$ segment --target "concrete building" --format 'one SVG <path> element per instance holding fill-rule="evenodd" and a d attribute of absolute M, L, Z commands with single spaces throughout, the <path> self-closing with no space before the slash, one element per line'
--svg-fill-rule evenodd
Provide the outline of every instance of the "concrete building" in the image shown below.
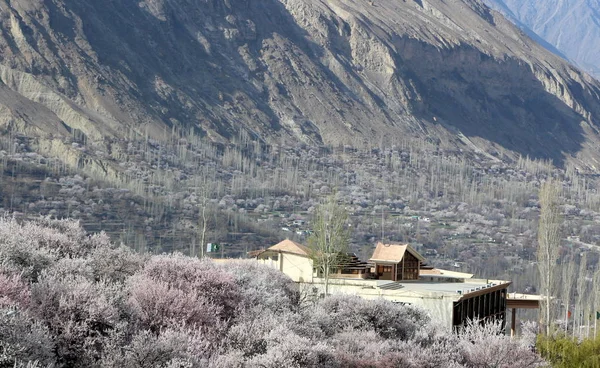
<path fill-rule="evenodd" d="M 354 255 L 336 270 L 332 270 L 329 280 L 329 293 L 333 293 L 357 295 L 367 299 L 383 298 L 395 302 L 420 306 L 429 311 L 433 317 L 449 328 L 458 329 L 472 319 L 487 320 L 497 320 L 505 324 L 509 281 L 480 279 L 473 278 L 472 274 L 437 269 L 426 265 L 425 259 L 408 244 L 388 244 L 378 243 L 372 257 L 368 262 L 362 262 Z M 289 240 L 285 240 L 267 249 L 251 252 L 250 256 L 259 262 L 278 269 L 297 282 L 303 284 L 317 295 L 322 294 L 324 289 L 324 280 L 320 278 L 314 266 L 307 247 Z"/>

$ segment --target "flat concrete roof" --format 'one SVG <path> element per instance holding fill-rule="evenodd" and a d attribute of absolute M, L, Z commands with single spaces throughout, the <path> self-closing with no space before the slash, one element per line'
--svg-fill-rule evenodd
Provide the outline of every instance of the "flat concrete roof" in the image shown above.
<path fill-rule="evenodd" d="M 540 301 L 544 299 L 544 297 L 540 295 L 525 294 L 517 293 L 509 293 L 507 301 L 507 308 L 522 309 L 538 309 L 540 306 Z"/>
<path fill-rule="evenodd" d="M 474 282 L 471 281 L 467 282 L 397 282 L 403 286 L 402 290 L 427 292 L 460 295 L 465 295 L 491 288 L 495 286 L 504 285 L 508 286 L 510 282 L 492 282 L 488 283 L 484 282 Z"/>

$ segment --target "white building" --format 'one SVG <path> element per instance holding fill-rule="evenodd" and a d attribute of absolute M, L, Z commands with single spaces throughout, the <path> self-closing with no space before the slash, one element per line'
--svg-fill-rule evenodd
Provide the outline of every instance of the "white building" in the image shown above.
<path fill-rule="evenodd" d="M 291 278 L 294 282 L 305 282 L 309 283 L 313 282 L 313 263 L 309 256 L 309 249 L 303 245 L 297 243 L 287 239 L 267 249 L 248 253 L 252 256 L 256 257 L 257 261 L 263 264 L 276 268 Z"/>
<path fill-rule="evenodd" d="M 508 295 L 507 291 L 510 281 L 476 279 L 470 274 L 437 269 L 424 265 L 424 258 L 409 245 L 389 244 L 378 243 L 372 257 L 368 263 L 359 261 L 354 255 L 348 262 L 332 273 L 329 282 L 329 293 L 336 293 L 357 295 L 367 299 L 384 298 L 393 302 L 410 304 L 420 306 L 429 311 L 433 318 L 437 319 L 449 328 L 457 328 L 464 325 L 469 319 L 496 320 L 505 321 Z M 289 240 L 285 240 L 267 249 L 249 253 L 259 262 L 278 269 L 297 282 L 307 285 L 318 294 L 324 293 L 324 280 L 317 275 L 307 247 Z"/>

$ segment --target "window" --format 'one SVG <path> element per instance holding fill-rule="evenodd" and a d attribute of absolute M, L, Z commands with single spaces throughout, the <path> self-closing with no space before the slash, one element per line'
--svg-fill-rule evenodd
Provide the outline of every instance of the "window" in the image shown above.
<path fill-rule="evenodd" d="M 406 253 L 404 258 L 402 262 L 399 266 L 401 268 L 398 272 L 402 280 L 418 280 L 419 278 L 420 261 L 410 253 Z"/>
<path fill-rule="evenodd" d="M 392 272 L 392 266 L 386 266 L 378 265 L 377 269 L 378 273 L 388 273 Z"/>

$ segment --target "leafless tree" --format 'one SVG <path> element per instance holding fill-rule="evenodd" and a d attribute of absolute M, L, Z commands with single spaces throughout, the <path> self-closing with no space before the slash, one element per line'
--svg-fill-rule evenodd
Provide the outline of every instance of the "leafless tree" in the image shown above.
<path fill-rule="evenodd" d="M 546 334 L 550 335 L 552 321 L 550 300 L 555 293 L 553 285 L 560 241 L 560 224 L 561 218 L 559 206 L 559 197 L 561 189 L 560 183 L 549 180 L 542 184 L 539 193 L 539 200 L 541 208 L 538 229 L 538 251 L 537 253 L 541 287 L 542 292 L 545 296 L 544 305 L 542 309 L 542 321 L 546 327 Z"/>
<path fill-rule="evenodd" d="M 594 335 L 597 335 L 598 308 L 600 304 L 600 265 L 596 265 L 596 271 L 594 272 L 592 288 L 592 292 L 594 296 L 592 301 L 593 303 L 592 313 L 594 317 Z"/>
<path fill-rule="evenodd" d="M 572 258 L 568 262 L 563 263 L 562 271 L 561 286 L 561 290 L 563 301 L 564 306 L 565 304 L 565 333 L 567 333 L 569 321 L 569 310 L 571 306 L 570 303 L 572 294 L 573 286 L 573 281 L 575 277 L 575 264 Z"/>
<path fill-rule="evenodd" d="M 205 171 L 199 178 L 196 187 L 198 197 L 199 215 L 200 249 L 199 256 L 204 258 L 206 243 L 206 235 L 208 223 L 209 219 L 208 220 L 207 208 L 212 194 L 213 188 L 213 183 L 209 177 L 210 173 Z"/>
<path fill-rule="evenodd" d="M 330 273 L 333 269 L 337 268 L 347 255 L 349 244 L 348 215 L 346 210 L 336 202 L 335 195 L 331 195 L 326 202 L 317 207 L 313 220 L 313 233 L 309 239 L 310 256 L 315 266 L 321 273 L 325 283 L 325 294 L 328 295 Z"/>
<path fill-rule="evenodd" d="M 578 277 L 577 282 L 577 289 L 576 308 L 577 314 L 575 315 L 574 322 L 573 334 L 575 337 L 576 331 L 581 334 L 581 326 L 583 322 L 583 317 L 586 312 L 586 307 L 587 301 L 585 300 L 587 287 L 587 253 L 584 253 L 580 261 L 580 265 Z M 575 321 L 577 321 L 578 329 L 575 328 Z"/>

